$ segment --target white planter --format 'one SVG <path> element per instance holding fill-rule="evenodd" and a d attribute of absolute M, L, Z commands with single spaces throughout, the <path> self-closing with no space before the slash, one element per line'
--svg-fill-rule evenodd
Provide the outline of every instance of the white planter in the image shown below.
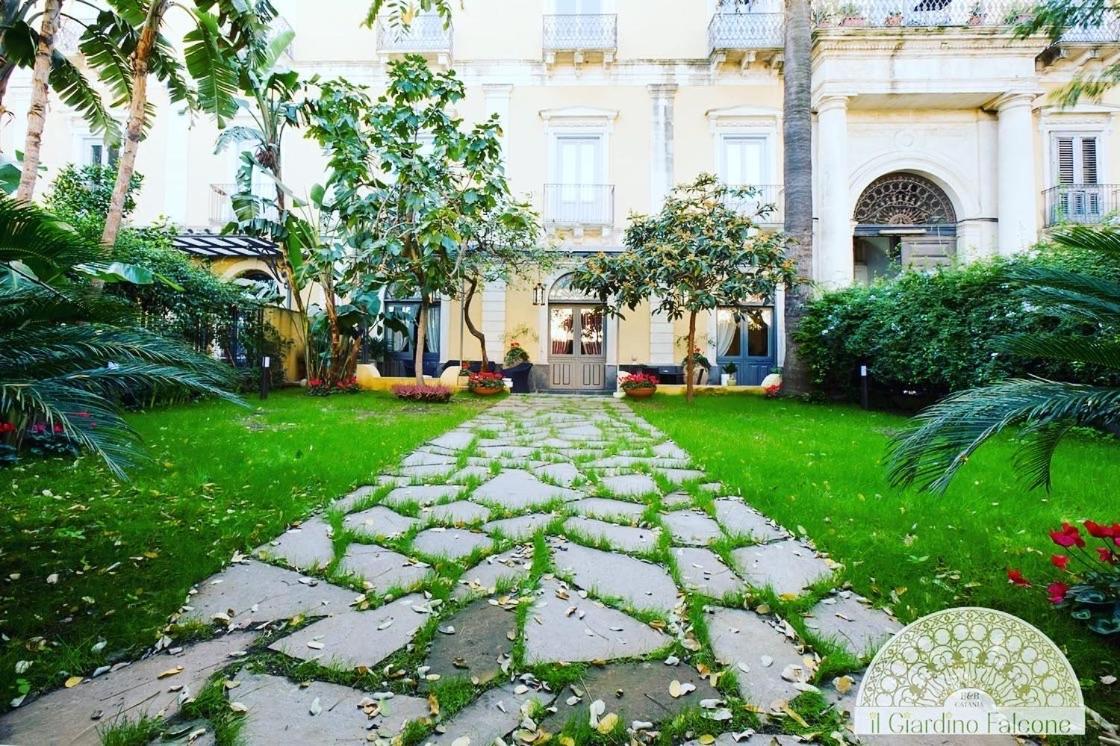
<path fill-rule="evenodd" d="M 727 373 L 721 373 L 721 386 L 727 386 L 731 385 L 732 375 Z"/>

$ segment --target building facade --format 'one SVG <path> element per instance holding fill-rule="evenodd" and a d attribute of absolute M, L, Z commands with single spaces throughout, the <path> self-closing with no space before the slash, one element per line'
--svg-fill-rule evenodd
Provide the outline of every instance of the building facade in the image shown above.
<path fill-rule="evenodd" d="M 711 171 L 731 184 L 758 186 L 762 201 L 777 206 L 766 222 L 775 229 L 782 224 L 782 1 L 762 0 L 466 0 L 449 29 L 434 17 L 420 16 L 406 35 L 360 26 L 365 4 L 354 0 L 277 0 L 284 19 L 297 33 L 288 64 L 309 75 L 343 76 L 376 89 L 384 84 L 387 62 L 407 52 L 423 53 L 435 66 L 454 67 L 468 90 L 458 114 L 470 123 L 497 114 L 503 125 L 507 175 L 516 194 L 528 195 L 543 217 L 552 244 L 571 252 L 619 251 L 628 213 L 656 211 L 670 187 Z M 815 256 L 812 280 L 825 289 L 869 281 L 905 265 L 931 266 L 1027 250 L 1047 227 L 1062 221 L 1099 222 L 1116 209 L 1120 188 L 1111 183 L 1120 163 L 1114 130 L 1120 96 L 1062 110 L 1049 95 L 1083 71 L 1120 62 L 1120 22 L 1071 31 L 1059 44 L 1011 33 L 1024 5 L 1008 0 L 859 0 L 815 5 L 813 59 Z M 490 356 L 498 359 L 513 340 L 531 351 L 538 387 L 575 390 L 611 387 L 620 367 L 645 366 L 669 372 L 684 358 L 684 325 L 641 308 L 620 320 L 604 314 L 597 301 L 572 291 L 562 269 L 510 285 L 488 285 L 472 309 L 473 321 L 486 332 Z M 215 129 L 163 103 L 137 165 L 145 180 L 135 220 L 164 216 L 193 231 L 218 230 L 227 220 L 238 153 L 214 154 Z M 704 346 L 713 363 L 737 363 L 740 384 L 753 384 L 783 360 L 781 295 L 768 305 L 720 311 L 703 320 Z M 112 153 L 75 115 L 53 100 L 43 154 L 51 170 L 67 162 L 104 162 Z M 426 367 L 479 355 L 473 338 L 464 333 L 459 304 L 446 299 L 430 324 Z M 323 161 L 316 147 L 293 132 L 285 146 L 285 177 L 299 192 L 322 178 Z M 22 144 L 28 84 L 23 78 L 12 82 L 6 103 L 16 114 L 3 130 L 1 145 L 10 152 Z M 220 271 L 232 277 L 262 269 L 255 259 L 222 262 Z M 394 339 L 403 373 L 411 339 Z M 393 299 L 396 311 L 409 313 L 411 299 Z"/>

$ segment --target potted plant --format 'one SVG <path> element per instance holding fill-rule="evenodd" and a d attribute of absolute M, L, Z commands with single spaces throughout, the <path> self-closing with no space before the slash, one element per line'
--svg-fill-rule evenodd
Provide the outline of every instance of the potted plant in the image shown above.
<path fill-rule="evenodd" d="M 694 364 L 695 368 L 696 380 L 694 383 L 700 384 L 705 383 L 711 368 L 710 362 L 701 352 L 700 348 L 698 347 L 693 350 L 691 355 L 684 358 L 681 364 L 685 371 L 685 375 L 687 375 L 687 370 L 690 359 Z"/>
<path fill-rule="evenodd" d="M 530 358 L 528 353 L 517 341 L 513 341 L 505 354 L 504 363 L 504 368 L 513 368 L 523 363 L 529 362 Z"/>
<path fill-rule="evenodd" d="M 830 27 L 834 25 L 834 9 L 828 5 L 823 5 L 812 8 L 811 16 L 812 22 L 815 27 L 820 28 Z"/>
<path fill-rule="evenodd" d="M 783 384 L 781 367 L 774 367 L 761 383 L 761 387 L 768 398 L 775 398 L 780 395 Z"/>
<path fill-rule="evenodd" d="M 723 366 L 723 372 L 721 376 L 721 382 L 723 386 L 737 386 L 737 379 L 736 375 L 737 371 L 737 364 L 730 362 Z"/>
<path fill-rule="evenodd" d="M 503 368 L 502 372 L 506 379 L 506 383 L 512 393 L 530 393 L 529 378 L 533 365 L 529 360 L 529 354 L 514 340 L 505 355 Z"/>
<path fill-rule="evenodd" d="M 983 24 L 985 17 L 984 9 L 980 2 L 976 2 L 971 6 L 968 24 L 971 26 L 979 26 Z"/>
<path fill-rule="evenodd" d="M 846 3 L 840 7 L 838 13 L 841 19 L 840 25 L 847 27 L 864 26 L 866 23 L 866 18 L 864 17 L 862 8 L 854 3 Z"/>
<path fill-rule="evenodd" d="M 627 397 L 642 399 L 652 396 L 656 391 L 658 382 L 658 378 L 654 375 L 639 372 L 631 374 L 621 381 L 620 386 Z"/>
<path fill-rule="evenodd" d="M 899 27 L 903 25 L 903 20 L 904 16 L 902 11 L 898 9 L 894 9 L 886 16 L 885 25 L 889 27 Z"/>
<path fill-rule="evenodd" d="M 1005 16 L 1004 21 L 1004 25 L 1015 26 L 1031 21 L 1032 16 L 1030 6 L 1020 3 L 1011 6 Z"/>
<path fill-rule="evenodd" d="M 471 392 L 477 395 L 484 396 L 489 396 L 499 394 L 506 390 L 506 386 L 502 374 L 497 372 L 479 371 L 481 372 L 469 374 L 468 383 L 468 387 Z"/>

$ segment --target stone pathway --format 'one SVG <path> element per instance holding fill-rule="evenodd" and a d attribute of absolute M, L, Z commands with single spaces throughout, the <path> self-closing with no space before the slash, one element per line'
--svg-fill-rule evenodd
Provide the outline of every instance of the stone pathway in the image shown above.
<path fill-rule="evenodd" d="M 211 625 L 212 638 L 176 648 L 174 642 L 143 660 L 94 675 L 76 686 L 48 694 L 0 718 L 0 744 L 98 743 L 100 733 L 125 719 L 214 717 L 219 731 L 237 718 L 240 743 L 389 743 L 406 731 L 410 742 L 467 746 L 539 742 L 545 732 L 584 743 L 589 732 L 627 731 L 629 743 L 653 742 L 679 712 L 695 713 L 672 742 L 721 743 L 794 743 L 799 727 L 789 703 L 806 691 L 819 691 L 838 708 L 821 731 L 842 733 L 849 680 L 815 676 L 822 657 L 839 650 L 866 661 L 900 624 L 849 590 L 831 590 L 836 564 L 707 478 L 681 448 L 613 398 L 513 397 L 411 453 L 401 464 L 244 557 L 197 586 L 173 621 Z M 214 725 L 202 719 L 168 729 L 203 743 L 214 738 Z M 200 711 L 187 707 L 209 681 L 223 693 Z M 811 609 L 783 619 L 780 608 Z"/>

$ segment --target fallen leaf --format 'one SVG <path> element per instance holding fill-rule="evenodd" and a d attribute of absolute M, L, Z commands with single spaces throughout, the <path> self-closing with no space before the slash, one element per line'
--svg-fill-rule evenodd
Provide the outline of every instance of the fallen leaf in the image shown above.
<path fill-rule="evenodd" d="M 66 680 L 64 684 L 65 688 L 72 688 L 80 684 L 82 680 L 82 676 L 71 676 Z"/>
<path fill-rule="evenodd" d="M 309 712 L 311 716 L 316 716 L 322 712 L 322 708 L 319 697 L 313 698 L 313 700 L 309 708 Z"/>
<path fill-rule="evenodd" d="M 607 714 L 601 718 L 596 728 L 599 733 L 604 735 L 612 732 L 619 722 L 619 718 L 617 714 L 612 712 Z"/>

